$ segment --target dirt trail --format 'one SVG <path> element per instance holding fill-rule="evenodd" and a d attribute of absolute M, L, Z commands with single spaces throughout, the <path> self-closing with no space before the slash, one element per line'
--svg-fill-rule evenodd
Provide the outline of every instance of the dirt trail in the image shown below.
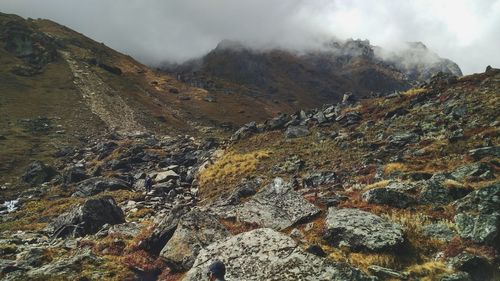
<path fill-rule="evenodd" d="M 140 133 L 146 131 L 144 127 L 136 121 L 134 112 L 126 103 L 115 90 L 109 87 L 97 74 L 93 72 L 91 68 L 88 64 L 74 60 L 68 52 L 59 52 L 67 62 L 74 76 L 74 83 L 80 91 L 87 105 L 91 110 L 95 114 L 107 125 L 109 129 L 123 135 L 131 135 Z"/>

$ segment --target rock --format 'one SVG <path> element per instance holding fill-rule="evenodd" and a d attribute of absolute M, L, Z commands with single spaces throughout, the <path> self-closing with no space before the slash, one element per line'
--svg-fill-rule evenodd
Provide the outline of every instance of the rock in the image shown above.
<path fill-rule="evenodd" d="M 324 237 L 327 241 L 336 246 L 347 246 L 354 250 L 365 250 L 377 251 L 395 248 L 401 245 L 404 241 L 401 227 L 371 213 L 355 209 L 341 209 L 329 208 L 326 220 L 326 232 Z"/>
<path fill-rule="evenodd" d="M 160 252 L 173 235 L 182 216 L 189 212 L 189 208 L 186 206 L 180 205 L 173 208 L 167 216 L 155 223 L 153 230 L 149 235 L 139 242 L 138 247 L 154 255 L 159 255 Z"/>
<path fill-rule="evenodd" d="M 442 223 L 435 223 L 423 226 L 423 233 L 424 235 L 430 237 L 428 238 L 438 239 L 444 241 L 449 241 L 454 237 L 456 233 L 449 227 L 446 224 Z"/>
<path fill-rule="evenodd" d="M 175 172 L 171 170 L 167 171 L 166 171 L 158 173 L 154 179 L 156 183 L 160 183 L 165 182 L 171 180 L 175 180 L 179 178 L 179 175 Z"/>
<path fill-rule="evenodd" d="M 345 264 L 332 262 L 328 260 L 303 251 L 291 238 L 271 229 L 264 228 L 247 232 L 216 242 L 201 250 L 192 268 L 182 280 L 187 281 L 205 280 L 207 267 L 215 258 L 226 264 L 226 279 L 233 280 L 257 281 L 261 280 L 278 281 L 286 280 L 325 281 L 341 281 L 350 280 L 355 281 L 374 280 L 355 268 Z"/>
<path fill-rule="evenodd" d="M 417 134 L 413 133 L 408 133 L 404 132 L 402 133 L 398 133 L 393 135 L 389 137 L 389 147 L 394 148 L 400 148 L 405 146 L 410 143 L 414 143 L 419 141 L 419 137 Z"/>
<path fill-rule="evenodd" d="M 457 270 L 465 272 L 469 274 L 471 280 L 475 281 L 492 280 L 495 273 L 495 268 L 486 258 L 464 252 L 455 257 L 451 258 L 448 262 L 451 266 Z"/>
<path fill-rule="evenodd" d="M 409 278 L 408 274 L 399 272 L 392 269 L 386 268 L 380 266 L 374 265 L 370 265 L 369 267 L 368 265 L 368 270 L 376 276 L 382 279 L 383 280 L 389 279 L 393 279 L 395 278 L 401 280 L 406 280 Z"/>
<path fill-rule="evenodd" d="M 285 137 L 288 138 L 298 138 L 306 136 L 310 134 L 310 133 L 306 126 L 298 125 L 300 126 L 289 126 L 285 132 Z"/>
<path fill-rule="evenodd" d="M 458 272 L 456 273 L 450 274 L 442 277 L 438 280 L 441 281 L 472 281 L 472 280 L 469 274 L 465 272 Z"/>
<path fill-rule="evenodd" d="M 295 224 L 310 218 L 319 213 L 319 209 L 312 204 L 306 201 L 301 195 L 294 191 L 291 183 L 286 183 L 280 178 L 275 178 L 273 182 L 259 192 L 249 200 L 243 204 L 230 208 L 219 210 L 219 213 L 223 216 L 236 219 L 241 222 L 245 222 L 271 228 L 278 230 L 282 230 Z"/>
<path fill-rule="evenodd" d="M 305 161 L 301 159 L 296 155 L 291 155 L 284 163 L 277 165 L 273 166 L 273 172 L 278 173 L 294 173 L 299 171 L 304 167 Z"/>
<path fill-rule="evenodd" d="M 467 188 L 463 187 L 446 187 L 442 185 L 446 179 L 450 179 L 450 176 L 447 174 L 438 173 L 440 174 L 435 174 L 432 178 L 422 183 L 423 186 L 420 192 L 419 199 L 420 197 L 420 203 L 440 205 L 447 204 L 453 201 L 461 198 L 465 196 L 471 192 L 471 190 Z"/>
<path fill-rule="evenodd" d="M 487 187 L 482 188 L 471 193 L 454 204 L 458 213 L 455 217 L 455 222 L 457 226 L 459 235 L 463 238 L 471 240 L 478 243 L 484 243 L 495 246 L 500 245 L 500 237 L 499 233 L 500 225 L 500 184 L 496 183 Z"/>
<path fill-rule="evenodd" d="M 40 267 L 43 263 L 44 253 L 44 249 L 39 247 L 34 247 L 36 248 L 31 248 L 24 252 L 18 255 L 17 260 L 17 264 L 22 265 L 22 267 L 27 267 L 25 266 L 34 267 Z"/>
<path fill-rule="evenodd" d="M 451 174 L 452 177 L 458 181 L 462 182 L 472 178 L 491 179 L 492 176 L 494 178 L 493 174 L 493 170 L 488 164 L 480 162 L 476 162 L 478 163 L 474 163 L 461 166 L 454 170 Z"/>
<path fill-rule="evenodd" d="M 361 114 L 357 112 L 349 112 L 345 114 L 343 114 L 338 116 L 335 120 L 336 121 L 340 122 L 341 125 L 345 127 L 356 124 L 360 122 L 362 118 L 361 119 Z"/>
<path fill-rule="evenodd" d="M 409 113 L 409 111 L 402 107 L 399 107 L 395 109 L 387 112 L 384 117 L 385 119 L 389 119 L 395 117 L 403 116 Z"/>
<path fill-rule="evenodd" d="M 318 125 L 319 123 L 320 125 L 325 123 L 329 121 L 328 120 L 325 116 L 322 111 L 317 111 L 319 112 L 314 115 L 313 114 L 313 118 L 317 121 Z"/>
<path fill-rule="evenodd" d="M 319 172 L 309 173 L 304 176 L 303 179 L 304 187 L 306 187 L 310 188 L 315 187 L 322 185 L 329 184 L 334 184 L 337 179 L 335 172 L 331 171 L 321 171 Z"/>
<path fill-rule="evenodd" d="M 79 182 L 84 180 L 88 178 L 88 176 L 83 168 L 77 167 L 71 167 L 63 171 L 62 175 L 64 184 L 68 185 L 70 184 Z"/>
<path fill-rule="evenodd" d="M 129 183 L 119 179 L 111 178 L 98 177 L 94 177 L 80 182 L 78 184 L 76 190 L 72 195 L 74 197 L 86 197 L 95 195 L 104 191 L 116 190 L 121 189 L 128 189 L 131 187 Z"/>
<path fill-rule="evenodd" d="M 210 96 L 206 95 L 208 96 L 203 97 L 203 100 L 210 103 L 215 103 L 217 100 L 215 96 Z"/>
<path fill-rule="evenodd" d="M 42 162 L 37 160 L 29 164 L 26 171 L 22 177 L 22 181 L 29 183 L 32 187 L 49 181 L 57 175 L 57 173 L 55 169 L 51 167 L 46 165 Z"/>
<path fill-rule="evenodd" d="M 187 270 L 192 266 L 199 251 L 210 244 L 226 237 L 231 236 L 229 232 L 223 225 L 219 223 L 214 215 L 194 209 L 192 211 L 180 218 L 179 223 L 173 235 L 162 250 L 160 254 L 174 270 L 182 271 Z"/>
<path fill-rule="evenodd" d="M 236 205 L 240 203 L 242 199 L 253 195 L 256 194 L 258 188 L 260 187 L 262 180 L 261 178 L 254 178 L 256 179 L 251 179 L 245 180 L 241 183 L 238 185 L 225 202 L 227 204 L 232 205 Z"/>
<path fill-rule="evenodd" d="M 271 130 L 275 130 L 283 128 L 290 118 L 289 117 L 287 114 L 280 114 L 280 115 L 272 119 L 266 121 L 265 124 L 265 129 L 270 131 Z"/>
<path fill-rule="evenodd" d="M 375 188 L 377 189 L 372 189 L 365 192 L 362 195 L 363 200 L 369 203 L 374 204 L 383 204 L 398 208 L 405 208 L 415 203 L 415 199 L 411 196 L 393 189 L 389 188 Z"/>
<path fill-rule="evenodd" d="M 246 124 L 236 131 L 231 137 L 231 141 L 236 141 L 247 137 L 257 132 L 258 132 L 257 125 L 255 122 L 251 122 Z"/>
<path fill-rule="evenodd" d="M 0 135 L 0 140 L 6 140 L 7 139 L 4 135 Z"/>
<path fill-rule="evenodd" d="M 485 157 L 500 157 L 500 146 L 491 146 L 489 147 L 484 147 L 476 149 L 471 150 L 469 151 L 469 155 L 476 160 L 479 160 Z"/>
<path fill-rule="evenodd" d="M 103 196 L 105 197 L 94 199 L 89 199 L 79 206 L 75 207 L 66 213 L 62 214 L 53 221 L 48 227 L 48 229 L 54 237 L 60 237 L 73 236 L 77 237 L 95 233 L 105 224 L 109 224 L 113 225 L 125 222 L 123 212 L 116 204 L 113 198 L 109 196 Z"/>
<path fill-rule="evenodd" d="M 91 264 L 97 265 L 102 264 L 103 260 L 95 256 L 92 252 L 90 248 L 86 248 L 79 251 L 75 253 L 69 257 L 63 257 L 49 263 L 45 265 L 27 272 L 27 280 L 52 280 L 57 278 L 66 279 L 77 280 L 77 276 L 81 275 L 83 268 L 84 264 L 90 265 Z"/>

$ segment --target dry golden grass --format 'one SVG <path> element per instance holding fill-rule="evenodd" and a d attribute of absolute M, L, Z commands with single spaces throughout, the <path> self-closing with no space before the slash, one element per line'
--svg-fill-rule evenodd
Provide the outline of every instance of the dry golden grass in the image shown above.
<path fill-rule="evenodd" d="M 365 191 L 373 189 L 386 187 L 392 181 L 388 180 L 381 180 L 383 181 L 376 182 L 372 184 L 366 185 L 363 189 L 363 191 Z"/>
<path fill-rule="evenodd" d="M 451 271 L 443 262 L 437 261 L 430 261 L 422 264 L 418 264 L 408 267 L 407 271 L 412 278 L 418 278 L 418 280 L 428 281 L 437 280 L 438 276 L 448 273 L 451 273 Z"/>
<path fill-rule="evenodd" d="M 211 165 L 208 166 L 198 174 L 198 178 L 200 186 L 200 195 L 203 199 L 216 197 L 228 191 L 234 183 L 252 174 L 257 168 L 259 163 L 263 160 L 269 158 L 270 154 L 269 150 L 259 150 L 243 153 L 236 152 L 234 149 L 225 153 Z"/>
<path fill-rule="evenodd" d="M 402 163 L 390 163 L 385 166 L 384 171 L 385 174 L 390 174 L 394 172 L 404 172 L 409 170 L 408 166 L 406 164 Z"/>
<path fill-rule="evenodd" d="M 427 90 L 422 88 L 413 88 L 409 90 L 408 90 L 402 94 L 404 96 L 410 98 L 412 98 L 421 94 L 423 94 L 427 92 Z"/>

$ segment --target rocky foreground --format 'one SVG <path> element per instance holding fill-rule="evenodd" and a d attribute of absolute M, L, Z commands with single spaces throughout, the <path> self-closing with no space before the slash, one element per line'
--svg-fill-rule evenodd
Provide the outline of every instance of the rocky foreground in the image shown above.
<path fill-rule="evenodd" d="M 226 263 L 228 280 L 499 280 L 500 185 L 498 175 L 500 157 L 498 108 L 499 108 L 500 70 L 488 69 L 486 73 L 458 78 L 447 75 L 436 76 L 420 88 L 379 98 L 352 103 L 348 101 L 290 115 L 283 114 L 262 124 L 250 123 L 238 130 L 230 140 L 197 139 L 187 136 L 154 136 L 147 133 L 133 137 L 107 135 L 77 147 L 61 147 L 51 163 L 32 162 L 19 182 L 3 188 L 30 186 L 21 190 L 18 198 L 3 203 L 0 227 L 0 276 L 6 280 L 203 280 L 208 265 L 216 258 Z M 145 177 L 153 178 L 151 190 L 145 188 Z"/>

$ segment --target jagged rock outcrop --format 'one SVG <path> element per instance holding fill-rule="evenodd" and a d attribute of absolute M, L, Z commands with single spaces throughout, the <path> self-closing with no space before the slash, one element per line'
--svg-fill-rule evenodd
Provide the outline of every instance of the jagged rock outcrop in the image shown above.
<path fill-rule="evenodd" d="M 469 239 L 475 242 L 493 245 L 500 245 L 500 184 L 497 183 L 480 189 L 473 192 L 456 203 L 457 214 L 454 219 L 457 226 L 459 235 L 464 238 Z"/>
<path fill-rule="evenodd" d="M 249 223 L 278 230 L 282 230 L 308 218 L 310 218 L 319 213 L 319 209 L 312 204 L 308 202 L 298 193 L 294 191 L 292 185 L 286 182 L 281 178 L 275 178 L 273 182 L 260 191 L 249 200 L 240 205 L 234 206 L 225 206 L 218 209 L 217 212 L 220 216 L 228 218 L 235 218 L 237 221 Z"/>
<path fill-rule="evenodd" d="M 30 184 L 31 186 L 35 186 L 46 182 L 52 179 L 58 172 L 52 167 L 47 165 L 40 161 L 33 161 L 28 167 L 22 178 L 23 181 Z"/>
<path fill-rule="evenodd" d="M 117 206 L 115 201 L 110 195 L 95 199 L 89 199 L 82 204 L 63 214 L 56 218 L 46 229 L 55 237 L 76 236 L 82 236 L 95 233 L 105 224 L 116 224 L 125 223 L 124 214 L 120 207 Z"/>
<path fill-rule="evenodd" d="M 249 281 L 265 280 L 274 281 L 290 280 L 331 281 L 350 280 L 355 281 L 374 280 L 358 270 L 346 264 L 332 262 L 328 260 L 303 251 L 291 238 L 271 229 L 265 228 L 243 233 L 215 243 L 200 251 L 192 268 L 184 277 L 183 281 L 196 281 L 205 279 L 208 266 L 214 259 L 218 259 L 226 264 L 226 279 L 231 280 Z"/>
<path fill-rule="evenodd" d="M 119 179 L 111 178 L 98 177 L 94 177 L 80 182 L 78 184 L 75 191 L 72 196 L 77 197 L 86 197 L 90 196 L 95 195 L 104 191 L 123 189 L 127 189 L 131 187 L 129 183 Z"/>
<path fill-rule="evenodd" d="M 215 216 L 209 213 L 195 209 L 181 217 L 174 233 L 165 246 L 161 251 L 160 256 L 164 258 L 175 270 L 188 270 L 192 265 L 199 251 L 210 244 L 227 237 L 230 236 L 229 231 L 219 222 Z"/>
<path fill-rule="evenodd" d="M 346 246 L 354 250 L 365 250 L 378 251 L 382 250 L 393 249 L 401 245 L 404 241 L 402 230 L 400 226 L 392 223 L 378 216 L 371 213 L 355 209 L 343 209 L 329 208 L 326 220 L 326 231 L 324 237 L 327 241 L 337 246 Z"/>

